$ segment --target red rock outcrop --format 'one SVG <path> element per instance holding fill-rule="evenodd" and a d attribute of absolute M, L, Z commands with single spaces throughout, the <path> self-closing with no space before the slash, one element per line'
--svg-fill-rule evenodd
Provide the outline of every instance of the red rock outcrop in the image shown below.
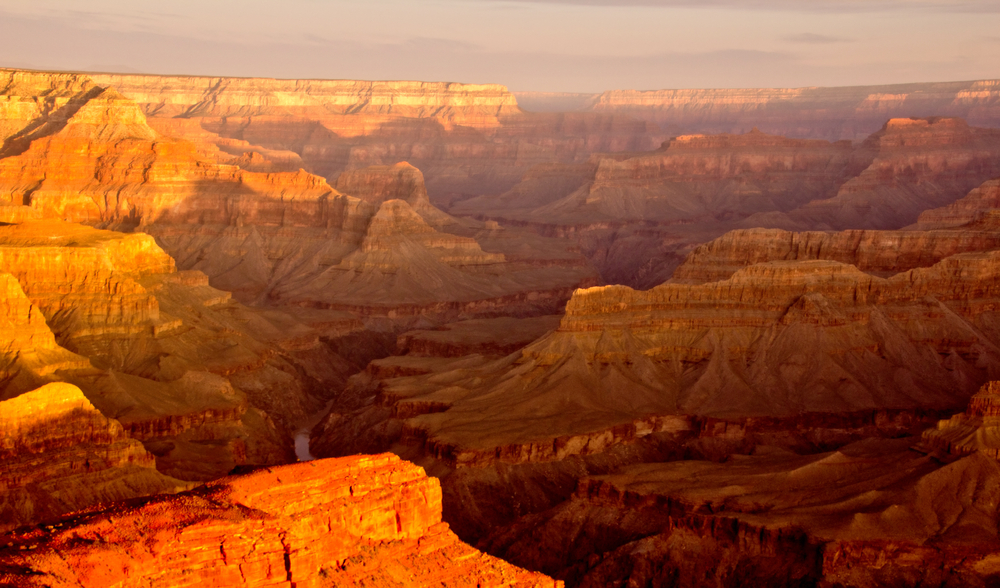
<path fill-rule="evenodd" d="M 543 165 L 526 174 L 515 188 L 499 196 L 485 196 L 456 203 L 453 212 L 525 227 L 545 235 L 576 240 L 607 282 L 649 288 L 667 279 L 691 248 L 735 228 L 832 229 L 896 229 L 913 223 L 922 211 L 949 204 L 1000 172 L 1000 135 L 996 130 L 972 128 L 959 119 L 894 119 L 860 145 L 791 139 L 764 134 L 755 129 L 742 135 L 690 135 L 675 137 L 655 153 L 594 155 L 588 165 Z"/>
<path fill-rule="evenodd" d="M 971 191 L 964 197 L 947 206 L 925 211 L 920 215 L 914 228 L 925 230 L 939 228 L 956 227 L 982 221 L 989 221 L 985 218 L 990 215 L 993 210 L 1000 209 L 1000 179 L 994 179 L 986 182 Z"/>
<path fill-rule="evenodd" d="M 654 122 L 668 128 L 691 132 L 738 133 L 757 126 L 765 132 L 795 137 L 835 140 L 860 140 L 878 129 L 889 118 L 940 116 L 963 117 L 976 126 L 1000 127 L 1000 79 L 968 82 L 926 83 L 875 86 L 787 88 L 783 89 L 687 89 L 646 91 L 616 90 L 594 96 L 584 108 L 599 112 L 619 113 Z"/>
<path fill-rule="evenodd" d="M 0 226 L 0 275 L 7 290 L 4 329 L 10 334 L 3 356 L 5 379 L 0 384 L 0 397 L 11 397 L 49 381 L 65 381 L 79 386 L 97 409 L 120 422 L 127 434 L 143 442 L 156 457 L 160 470 L 185 479 L 217 478 L 241 463 L 280 463 L 291 459 L 291 437 L 297 423 L 324 405 L 316 382 L 340 383 L 351 368 L 318 340 L 318 333 L 289 316 L 273 311 L 254 311 L 232 301 L 229 294 L 210 287 L 206 276 L 197 272 L 176 272 L 173 262 L 148 235 L 118 233 L 55 220 L 37 220 Z"/>
<path fill-rule="evenodd" d="M 0 531 L 6 531 L 25 523 L 49 520 L 64 513 L 104 502 L 185 489 L 184 482 L 163 475 L 156 471 L 154 457 L 137 441 L 129 437 L 120 423 L 101 414 L 76 386 L 64 383 L 51 383 L 0 403 Z"/>
<path fill-rule="evenodd" d="M 178 496 L 111 505 L 65 518 L 46 527 L 19 531 L 4 538 L 0 550 L 0 581 L 11 586 L 198 586 L 209 585 L 280 586 L 398 585 L 419 586 L 561 586 L 561 582 L 510 565 L 460 542 L 441 520 L 441 488 L 435 479 L 426 477 L 422 469 L 388 454 L 318 461 L 260 471 L 217 481 Z"/>

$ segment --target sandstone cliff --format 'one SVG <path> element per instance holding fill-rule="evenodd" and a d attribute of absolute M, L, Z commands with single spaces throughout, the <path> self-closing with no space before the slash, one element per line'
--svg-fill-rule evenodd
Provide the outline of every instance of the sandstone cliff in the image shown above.
<path fill-rule="evenodd" d="M 362 314 L 439 312 L 455 313 L 514 306 L 527 313 L 537 312 L 536 304 L 524 302 L 529 297 L 542 300 L 541 309 L 554 312 L 576 286 L 596 283 L 596 275 L 581 257 L 556 243 L 529 239 L 515 246 L 508 239 L 493 240 L 497 247 L 485 252 L 475 239 L 484 224 L 454 219 L 430 204 L 421 172 L 407 163 L 370 167 L 341 174 L 336 185 L 358 196 L 340 193 L 322 178 L 305 172 L 255 172 L 239 167 L 266 169 L 262 155 L 231 159 L 217 141 L 214 154 L 184 139 L 163 136 L 148 125 L 140 106 L 112 90 L 88 85 L 92 82 L 79 76 L 72 79 L 90 90 L 76 96 L 72 111 L 24 111 L 21 123 L 35 130 L 22 140 L 23 147 L 0 160 L 0 194 L 6 194 L 7 212 L 29 210 L 38 215 L 126 230 L 141 230 L 153 235 L 182 268 L 206 272 L 214 285 L 231 291 L 243 302 L 357 310 Z M 36 74 L 32 84 L 13 84 L 7 89 L 17 101 L 39 101 L 55 92 L 62 78 Z M 436 277 L 430 291 L 413 290 L 414 279 L 397 275 L 405 267 Z M 541 272 L 532 263 L 564 266 L 558 271 Z M 161 127 L 182 135 L 191 129 L 180 124 Z M 530 263 L 505 263 L 507 250 Z M 454 98 L 459 106 L 480 99 L 472 96 Z M 396 199 L 407 203 L 382 206 L 384 201 Z M 232 100 L 254 100 L 238 93 Z"/>
<path fill-rule="evenodd" d="M 193 586 L 216 585 L 275 586 L 403 585 L 412 586 L 562 586 L 561 582 L 510 565 L 461 543 L 441 520 L 441 490 L 435 479 L 426 477 L 422 469 L 388 454 L 328 460 L 264 470 L 211 483 L 179 496 L 108 505 L 63 519 L 43 528 L 26 529 L 4 537 L 0 551 L 0 581 L 9 586 Z"/>
<path fill-rule="evenodd" d="M 924 119 L 892 119 L 878 132 L 871 136 L 859 147 L 859 151 L 873 153 L 874 157 L 866 169 L 843 185 L 834 197 L 811 202 L 789 213 L 788 218 L 802 228 L 868 228 L 895 229 L 914 223 L 922 211 L 950 204 L 984 182 L 1000 174 L 1000 130 L 969 127 L 962 119 L 931 117 Z M 747 223 L 769 223 L 767 216 L 747 218 Z"/>
<path fill-rule="evenodd" d="M 968 407 L 963 413 L 956 414 L 949 419 L 939 421 L 936 427 L 924 432 L 919 447 L 936 455 L 954 458 L 980 453 L 1000 460 L 1000 423 L 997 419 L 1000 414 L 1000 383 L 992 381 L 986 384 L 970 399 Z"/>
<path fill-rule="evenodd" d="M 925 211 L 919 216 L 914 228 L 925 230 L 929 229 L 960 226 L 978 222 L 989 222 L 989 217 L 995 209 L 1000 209 L 1000 179 L 994 179 L 986 182 L 971 191 L 964 197 L 946 206 Z"/>

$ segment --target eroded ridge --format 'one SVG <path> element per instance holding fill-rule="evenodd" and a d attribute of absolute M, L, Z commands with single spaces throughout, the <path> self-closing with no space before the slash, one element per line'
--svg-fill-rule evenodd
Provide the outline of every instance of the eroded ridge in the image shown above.
<path fill-rule="evenodd" d="M 441 519 L 441 491 L 437 480 L 427 477 L 421 468 L 388 454 L 324 460 L 261 470 L 245 475 L 223 479 L 183 494 L 115 504 L 70 516 L 43 528 L 23 529 L 4 537 L 0 549 L 0 581 L 14 587 L 109 586 L 314 586 L 363 585 L 382 586 L 562 586 L 561 582 L 510 565 L 460 542 Z"/>

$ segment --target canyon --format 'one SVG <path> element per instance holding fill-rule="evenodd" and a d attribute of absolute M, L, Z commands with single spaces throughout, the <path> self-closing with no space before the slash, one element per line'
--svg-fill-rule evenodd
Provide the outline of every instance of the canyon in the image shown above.
<path fill-rule="evenodd" d="M 0 70 L 0 454 L 0 582 L 14 586 L 346 585 L 715 586 L 993 585 L 997 578 L 997 443 L 993 424 L 1000 369 L 1000 136 L 995 82 L 804 90 L 610 92 L 600 96 L 520 96 L 499 85 L 225 78 Z"/>

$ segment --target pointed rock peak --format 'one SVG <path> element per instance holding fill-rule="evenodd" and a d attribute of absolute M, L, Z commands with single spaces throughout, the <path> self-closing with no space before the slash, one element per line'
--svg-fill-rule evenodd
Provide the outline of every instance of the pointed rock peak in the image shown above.
<path fill-rule="evenodd" d="M 155 141 L 159 135 L 148 125 L 145 115 L 135 102 L 122 96 L 116 89 L 106 88 L 81 106 L 68 120 L 66 126 L 58 134 L 63 137 L 86 138 L 103 142 L 110 142 L 128 139 Z"/>
<path fill-rule="evenodd" d="M 372 218 L 366 233 L 366 238 L 389 236 L 395 236 L 407 234 L 434 233 L 434 229 L 426 223 L 420 215 L 416 213 L 408 202 L 396 198 L 382 202 L 377 212 Z"/>
<path fill-rule="evenodd" d="M 338 178 L 335 186 L 338 191 L 370 202 L 379 203 L 394 199 L 403 200 L 414 206 L 429 205 L 423 174 L 417 168 L 406 162 L 400 162 L 393 165 L 377 165 L 355 170 L 349 170 L 342 173 Z"/>

